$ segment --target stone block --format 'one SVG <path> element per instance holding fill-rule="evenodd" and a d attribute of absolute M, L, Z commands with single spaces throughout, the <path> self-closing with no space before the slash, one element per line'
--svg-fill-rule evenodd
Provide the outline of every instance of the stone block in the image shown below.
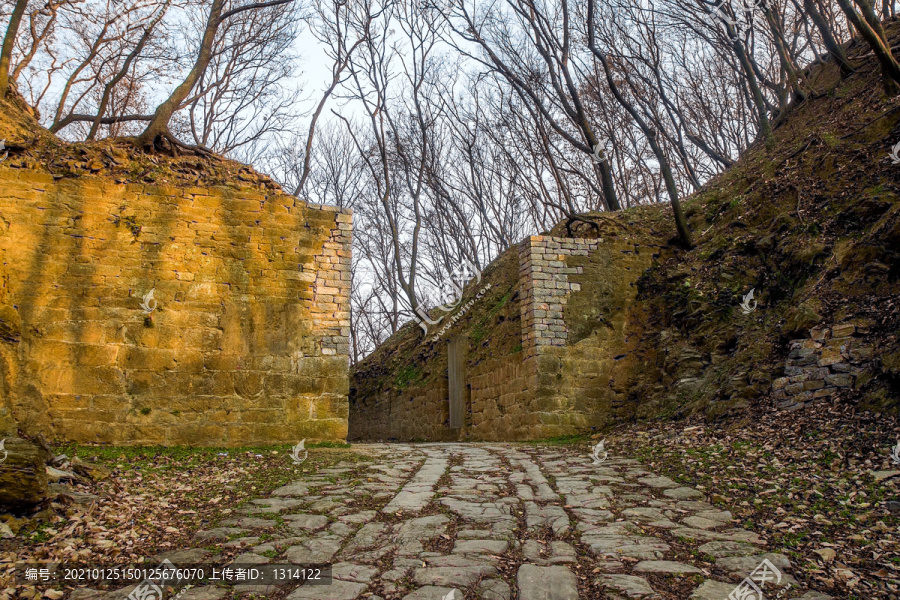
<path fill-rule="evenodd" d="M 818 361 L 818 365 L 823 367 L 842 362 L 844 361 L 844 359 L 839 348 L 829 347 L 825 347 L 822 351 Z"/>
<path fill-rule="evenodd" d="M 840 324 L 832 327 L 831 332 L 833 338 L 840 338 L 852 336 L 856 331 L 856 326 L 852 324 Z"/>
<path fill-rule="evenodd" d="M 826 376 L 825 380 L 828 385 L 839 387 L 848 387 L 852 386 L 853 382 L 853 377 L 849 374 L 839 373 Z"/>

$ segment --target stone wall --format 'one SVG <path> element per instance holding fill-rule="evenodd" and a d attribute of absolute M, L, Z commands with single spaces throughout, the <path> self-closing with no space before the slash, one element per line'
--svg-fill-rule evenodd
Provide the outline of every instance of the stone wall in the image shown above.
<path fill-rule="evenodd" d="M 347 429 L 348 360 L 351 216 L 348 211 L 310 205 L 286 195 L 250 189 L 122 185 L 96 176 L 57 180 L 37 171 L 0 167 L 0 409 L 0 426 L 37 433 L 62 441 L 138 444 L 234 445 L 295 443 L 302 439 L 344 440 Z"/>
<path fill-rule="evenodd" d="M 521 351 L 466 366 L 466 416 L 464 428 L 450 429 L 446 349 L 422 353 L 429 356 L 428 365 L 436 375 L 426 382 L 398 391 L 392 387 L 366 397 L 351 391 L 350 439 L 447 440 L 521 440 L 545 438 L 582 432 L 609 422 L 626 401 L 626 391 L 642 365 L 629 355 L 640 336 L 628 336 L 629 328 L 638 325 L 629 309 L 636 297 L 636 281 L 653 260 L 653 248 L 621 236 L 606 240 L 531 236 L 514 248 L 519 262 L 517 287 L 521 316 Z M 484 281 L 500 289 L 505 283 Z M 466 335 L 466 331 L 453 331 L 452 335 Z"/>
<path fill-rule="evenodd" d="M 350 440 L 452 441 L 534 439 L 540 437 L 543 428 L 539 402 L 533 392 L 537 385 L 536 358 L 526 359 L 521 351 L 509 356 L 488 361 L 466 370 L 466 408 L 465 425 L 461 428 L 450 428 L 449 409 L 449 389 L 447 377 L 439 377 L 428 384 L 414 386 L 398 391 L 387 391 L 362 398 L 351 393 L 350 416 Z M 443 365 L 446 372 L 446 360 Z"/>
<path fill-rule="evenodd" d="M 810 331 L 811 339 L 791 340 L 789 353 L 785 368 L 785 376 L 772 381 L 772 395 L 780 409 L 795 410 L 823 398 L 829 398 L 842 389 L 854 387 L 860 377 L 871 376 L 871 371 L 867 369 L 874 355 L 874 349 L 867 337 L 869 326 L 862 324 L 845 323 L 829 327 L 820 327 Z"/>
<path fill-rule="evenodd" d="M 646 367 L 636 352 L 643 326 L 643 315 L 635 309 L 638 279 L 651 265 L 657 248 L 643 240 L 634 240 L 622 234 L 598 240 L 574 240 L 563 238 L 532 238 L 531 246 L 538 244 L 549 264 L 535 274 L 535 280 L 546 286 L 553 282 L 552 292 L 560 301 L 564 330 L 544 329 L 536 317 L 533 332 L 522 333 L 546 340 L 536 345 L 538 381 L 534 394 L 540 401 L 543 437 L 562 435 L 598 429 L 617 418 L 629 417 L 628 394 Z M 544 305 L 538 304 L 534 308 L 539 316 Z M 542 277 L 549 268 L 550 278 Z M 555 312 L 547 315 L 556 318 Z"/>

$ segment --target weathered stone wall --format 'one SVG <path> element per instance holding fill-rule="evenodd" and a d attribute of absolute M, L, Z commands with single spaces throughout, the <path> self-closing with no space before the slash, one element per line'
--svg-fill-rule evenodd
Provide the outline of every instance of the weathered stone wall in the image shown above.
<path fill-rule="evenodd" d="M 537 386 L 532 392 L 539 401 L 538 409 L 541 419 L 541 438 L 581 432 L 600 427 L 628 413 L 628 393 L 644 366 L 634 352 L 637 346 L 642 323 L 640 314 L 632 310 L 637 293 L 636 281 L 653 262 L 654 246 L 620 235 L 600 240 L 534 237 L 525 243 L 532 248 L 527 255 L 543 257 L 537 261 L 532 258 L 531 279 L 537 289 L 544 288 L 544 301 L 533 303 L 534 319 L 523 317 L 523 322 L 534 322 L 532 329 L 523 331 L 523 338 L 535 338 L 535 344 L 525 344 L 537 357 Z M 529 269 L 523 269 L 523 286 L 528 280 Z"/>
<path fill-rule="evenodd" d="M 542 425 L 539 411 L 540 405 L 533 392 L 537 385 L 536 358 L 525 359 L 522 351 L 509 356 L 484 362 L 466 371 L 466 414 L 464 427 L 454 429 L 449 426 L 449 398 L 448 379 L 444 376 L 424 385 L 415 386 L 398 392 L 385 392 L 364 398 L 352 397 L 350 411 L 350 439 L 425 441 L 491 440 L 532 439 L 541 437 Z"/>
<path fill-rule="evenodd" d="M 526 357 L 524 351 L 491 360 L 476 366 L 466 375 L 470 388 L 471 412 L 467 418 L 465 435 L 472 439 L 492 440 L 536 439 L 542 437 L 544 426 L 541 401 L 534 392 L 537 388 L 537 361 L 535 357 Z"/>
<path fill-rule="evenodd" d="M 784 377 L 777 378 L 772 383 L 773 395 L 780 409 L 795 410 L 823 398 L 829 398 L 842 389 L 847 389 L 856 385 L 859 377 L 871 377 L 870 364 L 874 355 L 874 349 L 867 338 L 869 326 L 863 324 L 844 323 L 831 327 L 820 327 L 810 331 L 811 338 L 791 341 Z"/>
<path fill-rule="evenodd" d="M 352 394 L 350 432 L 353 439 L 444 440 L 515 440 L 538 439 L 586 431 L 609 422 L 617 411 L 625 412 L 628 388 L 641 368 L 640 360 L 629 355 L 640 335 L 629 336 L 629 331 L 641 324 L 629 308 L 636 298 L 636 281 L 652 262 L 654 248 L 621 236 L 606 240 L 531 236 L 514 249 L 519 259 L 518 287 L 521 315 L 521 350 L 506 356 L 495 357 L 468 368 L 466 375 L 466 416 L 464 428 L 450 429 L 446 351 L 433 358 L 434 370 L 445 375 L 401 391 L 386 390 L 368 397 Z"/>
<path fill-rule="evenodd" d="M 250 189 L 120 185 L 102 178 L 55 179 L 37 171 L 0 167 L 0 409 L 0 425 L 38 432 L 58 440 L 128 444 L 230 445 L 295 443 L 301 439 L 343 439 L 347 434 L 347 414 L 351 215 L 346 211 L 306 204 L 287 195 Z M 148 291 L 154 290 L 155 310 L 147 314 L 140 305 Z"/>

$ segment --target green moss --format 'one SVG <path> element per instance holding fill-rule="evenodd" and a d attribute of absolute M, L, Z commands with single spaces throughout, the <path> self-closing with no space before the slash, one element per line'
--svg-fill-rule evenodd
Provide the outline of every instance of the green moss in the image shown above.
<path fill-rule="evenodd" d="M 417 365 L 407 365 L 399 371 L 396 377 L 396 381 L 395 382 L 398 389 L 403 389 L 407 387 L 412 383 L 422 378 L 423 372 L 421 367 Z"/>

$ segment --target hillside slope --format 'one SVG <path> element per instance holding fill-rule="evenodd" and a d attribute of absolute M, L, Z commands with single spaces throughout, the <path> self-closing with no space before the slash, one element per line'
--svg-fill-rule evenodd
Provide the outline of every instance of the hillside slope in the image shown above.
<path fill-rule="evenodd" d="M 877 66 L 860 44 L 850 46 L 848 52 L 860 69 L 844 81 L 833 63 L 811 67 L 805 81 L 812 94 L 776 123 L 771 147 L 754 146 L 736 164 L 684 202 L 697 245 L 689 252 L 666 243 L 676 235 L 668 205 L 647 206 L 601 216 L 601 235 L 626 234 L 660 244 L 652 265 L 642 276 L 630 321 L 642 324 L 632 359 L 639 373 L 628 395 L 628 408 L 617 418 L 669 418 L 701 413 L 712 419 L 764 405 L 793 410 L 821 397 L 896 412 L 900 404 L 900 166 L 889 157 L 900 136 L 900 98 L 884 98 Z M 446 376 L 446 343 L 423 339 L 419 326 L 409 323 L 351 371 L 351 435 L 353 402 L 376 393 L 400 393 Z M 493 284 L 489 295 L 474 306 L 451 330 L 470 339 L 467 367 L 522 349 L 517 334 L 516 271 L 507 252 L 486 269 L 484 279 Z M 741 299 L 753 289 L 756 308 L 747 315 L 740 309 Z M 591 317 L 592 306 L 583 306 L 585 327 L 602 328 L 603 320 Z M 562 223 L 549 234 L 567 236 Z M 476 293 L 470 288 L 461 306 Z"/>

